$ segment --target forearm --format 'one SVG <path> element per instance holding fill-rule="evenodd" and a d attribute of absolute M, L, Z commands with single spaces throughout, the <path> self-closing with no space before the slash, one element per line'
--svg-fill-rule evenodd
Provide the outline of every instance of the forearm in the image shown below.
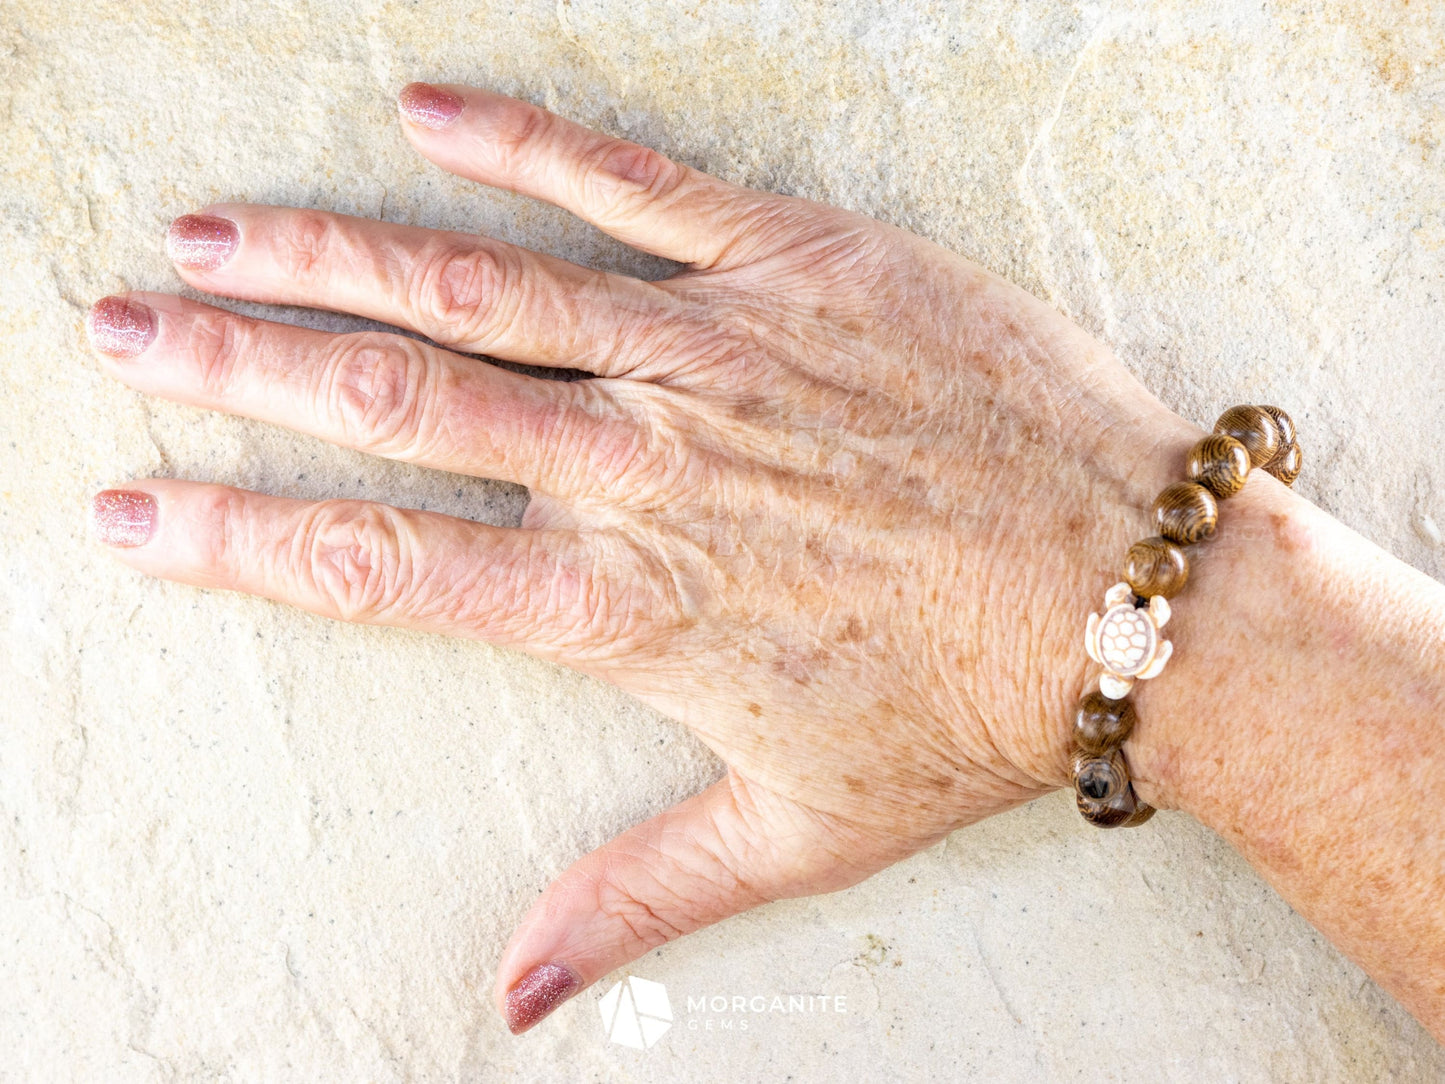
<path fill-rule="evenodd" d="M 1228 839 L 1287 900 L 1439 1037 L 1445 1039 L 1445 708 L 1445 587 L 1388 554 L 1280 484 L 1255 479 L 1222 509 L 1219 537 L 1199 550 L 1169 629 L 1177 650 L 1168 672 L 1137 690 L 1140 726 L 1126 748 L 1141 794 L 1150 803 L 1186 810 Z"/>

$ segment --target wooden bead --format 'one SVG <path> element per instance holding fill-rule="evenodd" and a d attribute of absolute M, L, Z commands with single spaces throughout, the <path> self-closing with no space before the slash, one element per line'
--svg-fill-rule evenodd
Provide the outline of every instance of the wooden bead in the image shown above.
<path fill-rule="evenodd" d="M 1252 467 L 1262 467 L 1273 458 L 1281 445 L 1280 430 L 1274 418 L 1260 407 L 1249 405 L 1233 406 L 1219 416 L 1214 427 L 1214 432 L 1231 436 L 1244 445 L 1249 455 Z"/>
<path fill-rule="evenodd" d="M 1090 823 L 1102 828 L 1135 827 L 1148 821 L 1155 811 L 1153 807 L 1139 801 L 1130 783 L 1110 801 L 1098 801 L 1090 799 L 1076 791 L 1076 805 L 1080 812 Z"/>
<path fill-rule="evenodd" d="M 1154 504 L 1154 514 L 1161 536 L 1180 544 L 1192 544 L 1213 537 L 1217 522 L 1218 506 L 1214 496 L 1202 486 L 1193 482 L 1176 482 L 1161 491 Z"/>
<path fill-rule="evenodd" d="M 1129 785 L 1127 767 L 1121 752 L 1117 748 L 1102 754 L 1095 754 L 1082 750 L 1077 750 L 1073 757 L 1071 777 L 1077 794 L 1093 802 L 1108 803 L 1121 794 Z"/>
<path fill-rule="evenodd" d="M 1188 478 L 1207 489 L 1217 498 L 1226 498 L 1237 492 L 1244 486 L 1251 465 L 1248 451 L 1242 443 L 1227 434 L 1213 433 L 1199 440 L 1189 452 L 1187 467 Z"/>
<path fill-rule="evenodd" d="M 1122 744 L 1131 733 L 1137 718 L 1132 701 L 1128 699 L 1113 700 L 1094 690 L 1081 699 L 1076 710 L 1073 738 L 1083 751 L 1090 754 L 1101 754 Z"/>
<path fill-rule="evenodd" d="M 1279 408 L 1271 405 L 1260 405 L 1259 408 L 1273 419 L 1280 434 L 1281 451 L 1290 444 L 1296 442 L 1296 432 L 1294 424 L 1288 414 Z"/>
<path fill-rule="evenodd" d="M 1167 598 L 1175 596 L 1184 586 L 1188 576 L 1188 561 L 1182 549 L 1175 543 L 1161 536 L 1153 536 L 1135 543 L 1126 554 L 1125 567 L 1125 578 L 1135 593 L 1145 598 L 1161 595 Z"/>
<path fill-rule="evenodd" d="M 1136 804 L 1135 812 L 1119 826 L 1127 828 L 1139 826 L 1148 821 L 1156 812 L 1155 808 L 1137 799 L 1131 786 L 1129 794 Z"/>
<path fill-rule="evenodd" d="M 1264 469 L 1290 487 L 1298 476 L 1301 468 L 1301 449 L 1297 443 L 1292 443 Z"/>

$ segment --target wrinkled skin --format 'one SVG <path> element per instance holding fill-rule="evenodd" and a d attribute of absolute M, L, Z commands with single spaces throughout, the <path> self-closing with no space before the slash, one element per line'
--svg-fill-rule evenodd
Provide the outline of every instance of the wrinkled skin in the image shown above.
<path fill-rule="evenodd" d="M 117 553 L 144 572 L 192 583 L 255 592 L 332 616 L 470 636 L 525 650 L 613 682 L 693 729 L 730 767 L 720 783 L 585 858 L 559 879 L 524 919 L 498 969 L 497 1002 L 535 965 L 558 962 L 588 984 L 664 941 L 768 900 L 842 888 L 974 821 L 1066 784 L 1071 708 L 1093 675 L 1081 638 L 1160 484 L 1174 477 L 1197 430 L 1162 407 L 1096 341 L 1026 292 L 921 238 L 842 210 L 739 188 L 500 96 L 453 86 L 465 109 L 448 124 L 401 119 L 416 148 L 448 170 L 562 205 L 626 242 L 684 264 L 678 274 L 653 284 L 583 269 L 495 241 L 298 210 L 236 204 L 206 209 L 238 225 L 236 254 L 213 270 L 178 267 L 188 283 L 211 294 L 350 311 L 420 332 L 438 346 L 380 332 L 335 335 L 254 320 L 165 294 L 128 294 L 154 311 L 155 337 L 137 357 L 112 357 L 91 319 L 107 370 L 145 392 L 270 420 L 386 456 L 525 484 L 533 494 L 520 528 L 505 529 L 349 500 L 311 504 L 169 479 L 127 485 L 157 499 L 155 535 Z M 537 380 L 461 354 L 581 369 L 596 375 L 576 382 Z"/>

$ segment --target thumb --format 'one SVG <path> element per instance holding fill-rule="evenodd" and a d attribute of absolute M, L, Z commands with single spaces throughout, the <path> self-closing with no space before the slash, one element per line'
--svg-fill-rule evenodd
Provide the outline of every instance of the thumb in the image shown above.
<path fill-rule="evenodd" d="M 809 808 L 750 782 L 731 770 L 723 779 L 687 801 L 632 829 L 581 859 L 551 884 L 523 918 L 500 962 L 495 998 L 513 1034 L 525 1031 L 588 985 L 661 944 L 771 900 L 838 890 L 855 883 L 917 848 L 900 840 L 889 840 L 836 817 Z"/>

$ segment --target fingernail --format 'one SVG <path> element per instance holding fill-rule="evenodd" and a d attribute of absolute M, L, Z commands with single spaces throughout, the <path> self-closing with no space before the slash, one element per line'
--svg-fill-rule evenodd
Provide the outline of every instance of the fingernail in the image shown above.
<path fill-rule="evenodd" d="M 233 221 L 219 216 L 188 214 L 175 219 L 168 230 L 166 240 L 167 253 L 174 262 L 188 269 L 209 271 L 218 269 L 227 262 L 234 253 L 240 240 L 239 229 Z"/>
<path fill-rule="evenodd" d="M 524 1032 L 548 1015 L 582 988 L 582 980 L 570 967 L 556 963 L 548 963 L 533 967 L 508 991 L 505 1001 L 507 1023 L 513 1035 Z"/>
<path fill-rule="evenodd" d="M 107 545 L 130 548 L 143 545 L 151 539 L 155 528 L 158 506 L 154 497 L 146 492 L 119 490 L 104 490 L 94 496 L 92 511 L 92 522 L 97 536 Z"/>
<path fill-rule="evenodd" d="M 398 105 L 403 114 L 413 122 L 433 130 L 443 129 L 456 119 L 466 104 L 459 96 L 426 83 L 414 82 L 403 88 L 398 97 Z"/>
<path fill-rule="evenodd" d="M 108 296 L 98 301 L 92 306 L 87 319 L 87 331 L 92 344 L 98 351 L 117 358 L 135 357 L 145 350 L 156 335 L 156 323 L 153 311 L 143 303 L 118 296 Z"/>

